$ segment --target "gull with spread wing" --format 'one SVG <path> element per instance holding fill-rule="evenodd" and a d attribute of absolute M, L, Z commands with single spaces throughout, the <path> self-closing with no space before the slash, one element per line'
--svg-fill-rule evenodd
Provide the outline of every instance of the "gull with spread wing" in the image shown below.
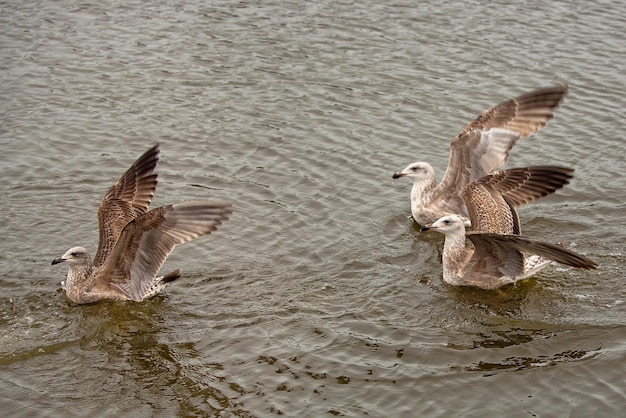
<path fill-rule="evenodd" d="M 444 281 L 454 286 L 473 286 L 485 289 L 495 289 L 534 275 L 553 261 L 581 269 L 596 269 L 598 264 L 588 258 L 560 246 L 526 238 L 520 236 L 521 228 L 516 207 L 552 193 L 569 182 L 573 170 L 557 167 L 543 166 L 504 170 L 481 178 L 466 186 L 461 193 L 467 207 L 473 231 L 466 231 L 464 219 L 456 214 L 443 216 L 435 222 L 421 227 L 422 231 L 436 231 L 444 234 L 445 239 L 442 257 Z"/>
<path fill-rule="evenodd" d="M 538 131 L 547 125 L 548 121 L 554 117 L 554 111 L 561 103 L 568 91 L 568 85 L 560 85 L 536 90 L 501 103 L 485 111 L 469 124 L 451 141 L 448 165 L 442 181 L 438 184 L 433 166 L 425 162 L 414 162 L 403 170 L 393 174 L 394 179 L 405 177 L 413 179 L 411 194 L 411 211 L 413 219 L 421 225 L 433 222 L 445 215 L 458 214 L 469 225 L 468 213 L 460 193 L 464 186 L 481 177 L 492 173 L 495 169 L 504 165 L 513 146 L 520 140 Z"/>
<path fill-rule="evenodd" d="M 178 269 L 157 278 L 157 273 L 175 246 L 191 241 L 217 230 L 220 225 L 228 220 L 232 212 L 232 203 L 212 201 L 197 201 L 160 207 L 148 210 L 156 189 L 157 177 L 155 170 L 159 157 L 158 144 L 138 158 L 135 162 L 106 193 L 98 209 L 99 231 L 99 245 L 92 263 L 86 248 L 74 247 L 52 261 L 52 265 L 62 263 L 68 264 L 69 270 L 64 286 L 68 299 L 77 304 L 84 304 L 106 299 L 141 301 L 158 294 L 170 282 L 179 278 L 182 272 Z"/>

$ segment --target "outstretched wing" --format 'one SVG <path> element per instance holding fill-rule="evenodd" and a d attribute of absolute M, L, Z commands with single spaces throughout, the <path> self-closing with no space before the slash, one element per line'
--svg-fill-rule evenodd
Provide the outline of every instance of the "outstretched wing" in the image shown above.
<path fill-rule="evenodd" d="M 142 301 L 152 281 L 175 246 L 209 234 L 217 229 L 223 222 L 227 221 L 232 212 L 232 204 L 223 202 L 198 201 L 156 208 L 138 217 L 126 225 L 97 279 L 97 285 L 106 286 L 115 286 L 133 300 Z"/>
<path fill-rule="evenodd" d="M 504 170 L 482 177 L 464 187 L 461 194 L 468 210 L 469 217 L 474 231 L 518 235 L 522 232 L 516 207 L 529 203 L 552 193 L 568 184 L 572 177 L 573 169 L 553 166 L 532 166 Z"/>
<path fill-rule="evenodd" d="M 456 194 L 471 181 L 488 174 L 505 163 L 508 158 L 509 152 L 517 141 L 536 132 L 545 126 L 554 116 L 554 111 L 560 104 L 568 91 L 568 85 L 562 85 L 541 89 L 522 95 L 499 104 L 485 111 L 470 123 L 452 140 L 448 165 L 446 172 L 436 192 L 441 195 L 452 195 Z"/>
<path fill-rule="evenodd" d="M 471 122 L 460 132 L 459 136 L 467 132 L 478 129 L 503 128 L 520 133 L 520 137 L 526 137 L 538 131 L 547 125 L 548 121 L 554 117 L 554 110 L 560 105 L 568 91 L 568 85 L 559 85 L 545 88 L 541 88 L 514 98 L 492 107 L 484 112 Z"/>
<path fill-rule="evenodd" d="M 466 235 L 475 245 L 484 248 L 491 245 L 491 251 L 492 256 L 499 259 L 503 259 L 510 256 L 511 251 L 515 251 L 533 254 L 562 264 L 578 268 L 590 270 L 598 267 L 597 263 L 582 255 L 557 245 L 512 235 L 505 235 L 486 233 L 471 233 Z"/>
<path fill-rule="evenodd" d="M 157 144 L 136 160 L 133 164 L 116 182 L 106 193 L 98 209 L 99 231 L 99 245 L 94 261 L 94 266 L 99 266 L 103 264 L 108 256 L 125 226 L 139 215 L 146 213 L 154 195 L 157 183 L 157 175 L 154 171 L 159 158 L 159 145 Z"/>

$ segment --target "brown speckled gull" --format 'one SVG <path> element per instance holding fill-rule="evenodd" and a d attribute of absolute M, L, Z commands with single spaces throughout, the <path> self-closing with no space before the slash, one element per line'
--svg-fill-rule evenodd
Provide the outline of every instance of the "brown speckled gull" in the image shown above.
<path fill-rule="evenodd" d="M 458 215 L 446 215 L 435 222 L 422 227 L 422 231 L 434 230 L 445 235 L 444 247 L 442 256 L 444 281 L 452 285 L 461 286 L 473 286 L 485 289 L 495 289 L 531 276 L 554 261 L 563 264 L 583 269 L 595 269 L 598 265 L 593 261 L 561 246 L 524 238 L 519 235 L 521 231 L 516 206 L 527 203 L 558 190 L 570 181 L 572 170 L 555 167 L 528 167 L 505 170 L 481 178 L 465 187 L 462 192 L 474 230 L 466 232 L 464 219 Z"/>
<path fill-rule="evenodd" d="M 182 276 L 180 269 L 157 278 L 157 273 L 175 246 L 211 233 L 227 220 L 232 212 L 232 203 L 209 201 L 198 201 L 160 207 L 147 211 L 157 186 L 157 176 L 154 172 L 159 156 L 158 144 L 140 157 L 117 181 L 106 193 L 98 209 L 98 216 L 100 232 L 98 248 L 93 263 L 84 247 L 71 247 L 64 255 L 53 260 L 51 264 L 68 263 L 69 271 L 64 286 L 67 297 L 73 302 L 80 304 L 90 303 L 105 299 L 142 301 L 159 293 L 170 282 Z"/>
<path fill-rule="evenodd" d="M 459 214 L 469 226 L 468 214 L 460 193 L 464 186 L 481 177 L 490 174 L 497 168 L 505 164 L 510 150 L 520 140 L 540 130 L 554 117 L 554 111 L 561 103 L 568 91 L 568 85 L 559 85 L 533 91 L 501 103 L 488 109 L 471 122 L 451 141 L 448 165 L 442 181 L 438 184 L 433 166 L 425 162 L 416 162 L 393 174 L 394 179 L 408 177 L 413 179 L 411 194 L 411 211 L 413 219 L 421 225 L 433 222 L 445 215 Z"/>

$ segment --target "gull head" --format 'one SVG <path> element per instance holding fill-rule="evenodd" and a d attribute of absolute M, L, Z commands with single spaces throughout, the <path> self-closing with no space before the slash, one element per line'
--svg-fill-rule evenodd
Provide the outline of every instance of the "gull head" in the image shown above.
<path fill-rule="evenodd" d="M 424 225 L 421 229 L 421 231 L 434 231 L 439 232 L 443 234 L 465 234 L 465 221 L 461 216 L 457 215 L 447 215 L 442 217 L 435 222 L 430 224 Z"/>
<path fill-rule="evenodd" d="M 51 264 L 53 265 L 65 262 L 71 266 L 88 265 L 90 262 L 90 257 L 85 248 L 81 247 L 73 247 L 68 250 L 60 257 L 54 259 Z"/>
<path fill-rule="evenodd" d="M 414 162 L 401 171 L 395 172 L 391 178 L 396 179 L 403 177 L 408 177 L 413 178 L 415 182 L 424 180 L 431 181 L 435 178 L 435 174 L 434 170 L 431 165 L 425 162 Z"/>

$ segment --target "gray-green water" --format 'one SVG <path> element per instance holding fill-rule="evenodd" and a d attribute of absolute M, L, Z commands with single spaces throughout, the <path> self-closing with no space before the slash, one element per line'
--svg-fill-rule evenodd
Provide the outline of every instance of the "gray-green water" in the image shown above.
<path fill-rule="evenodd" d="M 587 2 L 343 2 L 117 1 L 25 1 L 0 4 L 0 235 L 0 390 L 3 416 L 277 416 L 617 416 L 626 406 L 625 208 L 626 8 L 621 1 Z M 553 267 L 523 284 L 496 292 L 452 288 L 441 281 L 440 236 L 422 234 L 408 221 L 410 183 L 390 179 L 393 172 L 416 160 L 429 161 L 442 176 L 450 138 L 483 109 L 520 93 L 562 81 L 570 84 L 571 92 L 549 127 L 515 147 L 507 166 L 554 164 L 576 168 L 576 179 L 560 193 L 521 210 L 526 236 L 564 244 L 600 262 L 600 270 L 589 272 Z M 182 268 L 185 275 L 161 296 L 144 303 L 102 303 L 80 307 L 69 304 L 58 286 L 67 271 L 49 263 L 73 244 L 94 250 L 97 243 L 96 208 L 104 192 L 135 159 L 157 141 L 161 144 L 160 180 L 154 205 L 206 198 L 235 201 L 236 213 L 218 233 L 176 249 L 163 269 Z"/>

